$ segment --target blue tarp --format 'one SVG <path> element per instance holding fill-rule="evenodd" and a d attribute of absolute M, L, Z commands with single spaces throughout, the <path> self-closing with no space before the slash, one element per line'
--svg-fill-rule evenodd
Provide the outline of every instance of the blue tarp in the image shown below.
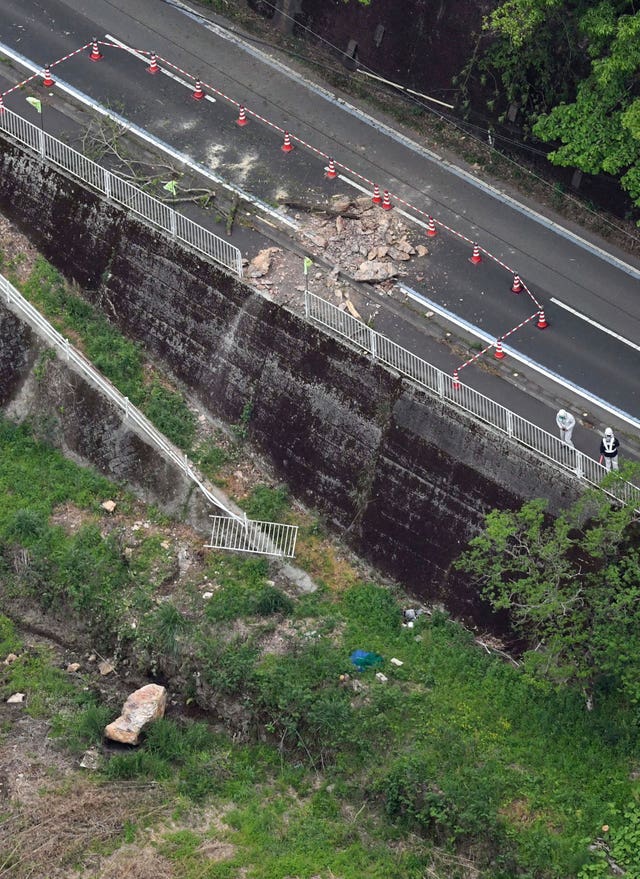
<path fill-rule="evenodd" d="M 382 656 L 378 654 L 360 649 L 356 649 L 350 656 L 350 659 L 353 665 L 360 671 L 370 668 L 382 665 L 384 661 Z"/>

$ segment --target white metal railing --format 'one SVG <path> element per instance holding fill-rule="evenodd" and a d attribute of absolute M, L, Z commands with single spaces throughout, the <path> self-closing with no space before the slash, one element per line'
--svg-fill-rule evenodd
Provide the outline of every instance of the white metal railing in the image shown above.
<path fill-rule="evenodd" d="M 243 523 L 225 516 L 209 516 L 212 520 L 212 532 L 208 548 L 217 548 L 255 553 L 278 555 L 289 557 L 294 557 L 297 534 L 297 527 L 287 524 L 248 520 Z"/>
<path fill-rule="evenodd" d="M 90 186 L 112 201 L 117 202 L 142 217 L 174 238 L 193 247 L 236 275 L 242 278 L 242 254 L 238 248 L 187 218 L 162 202 L 94 162 L 17 114 L 6 108 L 0 114 L 0 129 Z"/>
<path fill-rule="evenodd" d="M 511 439 L 553 462 L 567 472 L 599 488 L 607 470 L 598 461 L 567 445 L 558 438 L 463 383 L 456 387 L 452 377 L 376 331 L 345 311 L 312 293 L 305 293 L 305 315 L 310 319 L 362 349 L 374 359 L 396 370 L 436 395 L 440 399 L 469 413 L 503 433 Z M 626 503 L 640 507 L 640 488 L 622 479 L 604 488 L 607 493 Z"/>
<path fill-rule="evenodd" d="M 111 400 L 124 414 L 126 421 L 133 425 L 167 458 L 177 465 L 202 493 L 208 502 L 222 510 L 226 515 L 220 518 L 226 522 L 227 531 L 235 536 L 223 545 L 227 548 L 277 556 L 294 557 L 298 527 L 267 522 L 263 531 L 263 523 L 250 520 L 244 515 L 238 515 L 222 503 L 204 484 L 189 462 L 187 457 L 164 436 L 128 398 L 123 395 L 64 337 L 41 314 L 7 279 L 0 275 L 0 290 L 10 310 L 19 315 L 43 338 L 52 345 L 58 355 L 74 366 L 90 383 Z M 226 533 L 221 525 L 221 534 Z M 242 531 L 245 537 L 240 537 Z"/>

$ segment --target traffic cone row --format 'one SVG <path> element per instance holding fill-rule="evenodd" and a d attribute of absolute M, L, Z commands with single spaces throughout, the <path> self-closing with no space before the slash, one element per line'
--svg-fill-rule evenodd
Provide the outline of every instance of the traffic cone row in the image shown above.
<path fill-rule="evenodd" d="M 497 341 L 495 354 L 494 355 L 495 359 L 502 359 L 506 356 L 503 350 L 502 342 L 499 338 Z"/>
<path fill-rule="evenodd" d="M 514 293 L 518 294 L 524 289 L 520 278 L 518 274 L 514 274 L 511 290 Z"/>
<path fill-rule="evenodd" d="M 428 237 L 434 237 L 437 235 L 437 231 L 433 217 L 430 216 L 429 219 L 426 233 Z"/>
<path fill-rule="evenodd" d="M 248 124 L 248 120 L 247 120 L 244 106 L 241 105 L 239 108 L 239 115 L 237 121 L 236 119 L 236 124 L 241 127 L 242 127 Z"/>
<path fill-rule="evenodd" d="M 470 258 L 471 263 L 478 264 L 482 262 L 482 258 L 480 252 L 478 244 L 473 244 L 473 252 Z"/>
<path fill-rule="evenodd" d="M 205 95 L 201 81 L 197 78 L 195 89 L 192 95 L 192 99 L 199 101 L 203 99 Z"/>
<path fill-rule="evenodd" d="M 390 195 L 388 191 L 384 190 L 383 196 L 382 209 L 386 211 L 391 210 L 393 206 L 390 199 Z"/>
<path fill-rule="evenodd" d="M 328 168 L 326 172 L 326 177 L 331 180 L 336 178 L 337 176 L 334 159 L 333 158 L 329 158 Z"/>
<path fill-rule="evenodd" d="M 372 199 L 373 204 L 382 204 L 382 198 L 380 194 L 380 190 L 377 184 L 374 184 L 373 194 Z"/>
<path fill-rule="evenodd" d="M 47 88 L 52 87 L 55 83 L 51 76 L 50 71 L 50 67 L 46 66 L 44 69 L 44 76 L 42 85 Z"/>
<path fill-rule="evenodd" d="M 100 61 L 103 57 L 102 53 L 100 53 L 97 40 L 94 36 L 92 43 L 92 49 L 89 58 L 90 61 L 95 62 Z"/>
<path fill-rule="evenodd" d="M 150 65 L 146 68 L 148 73 L 154 75 L 161 71 L 157 61 L 157 56 L 154 52 L 151 55 Z"/>
<path fill-rule="evenodd" d="M 283 144 L 281 148 L 285 153 L 291 152 L 294 148 L 291 142 L 290 136 L 288 131 L 284 131 L 284 140 Z"/>

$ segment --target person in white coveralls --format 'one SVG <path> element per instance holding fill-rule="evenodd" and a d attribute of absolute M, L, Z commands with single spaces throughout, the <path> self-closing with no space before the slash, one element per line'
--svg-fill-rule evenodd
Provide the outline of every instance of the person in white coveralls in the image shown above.
<path fill-rule="evenodd" d="M 615 470 L 619 470 L 618 457 L 619 441 L 615 436 L 611 428 L 606 428 L 605 432 L 600 444 L 600 464 L 604 463 L 607 471 Z"/>
<path fill-rule="evenodd" d="M 572 414 L 561 408 L 556 415 L 556 422 L 560 432 L 560 436 L 561 440 L 571 447 L 573 448 L 574 444 L 572 440 L 572 435 L 575 424 L 575 419 Z"/>

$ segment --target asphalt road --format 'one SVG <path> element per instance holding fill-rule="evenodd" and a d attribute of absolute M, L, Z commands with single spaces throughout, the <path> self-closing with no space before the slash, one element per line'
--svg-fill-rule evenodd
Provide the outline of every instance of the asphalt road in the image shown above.
<path fill-rule="evenodd" d="M 513 347 L 635 417 L 640 417 L 640 347 L 640 262 L 588 236 L 593 248 L 586 247 L 549 223 L 479 185 L 424 150 L 413 149 L 382 126 L 376 126 L 288 72 L 254 46 L 212 25 L 213 30 L 163 0 L 81 0 L 36 2 L 32 0 L 3 0 L 0 10 L 1 41 L 40 64 L 51 63 L 96 35 L 103 40 L 108 33 L 132 46 L 159 53 L 216 88 L 436 218 L 488 251 L 520 274 L 544 308 L 551 328 L 540 332 L 533 321 L 508 340 Z M 149 77 L 143 63 L 122 50 L 104 49 L 105 61 L 94 65 L 79 56 L 54 69 L 62 78 L 264 200 L 272 203 L 284 195 L 325 199 L 333 186 L 324 179 L 322 159 L 299 147 L 287 155 L 280 150 L 281 134 L 253 119 L 244 130 L 235 125 L 237 110 L 223 101 L 194 103 L 188 90 L 164 76 Z M 527 295 L 510 293 L 511 275 L 489 259 L 472 266 L 469 243 L 443 231 L 429 243 L 431 252 L 426 280 L 405 279 L 415 289 L 496 337 L 530 316 L 535 307 Z M 553 297 L 633 344 L 627 344 L 552 302 Z M 6 105 L 27 116 L 22 93 L 9 96 Z"/>

